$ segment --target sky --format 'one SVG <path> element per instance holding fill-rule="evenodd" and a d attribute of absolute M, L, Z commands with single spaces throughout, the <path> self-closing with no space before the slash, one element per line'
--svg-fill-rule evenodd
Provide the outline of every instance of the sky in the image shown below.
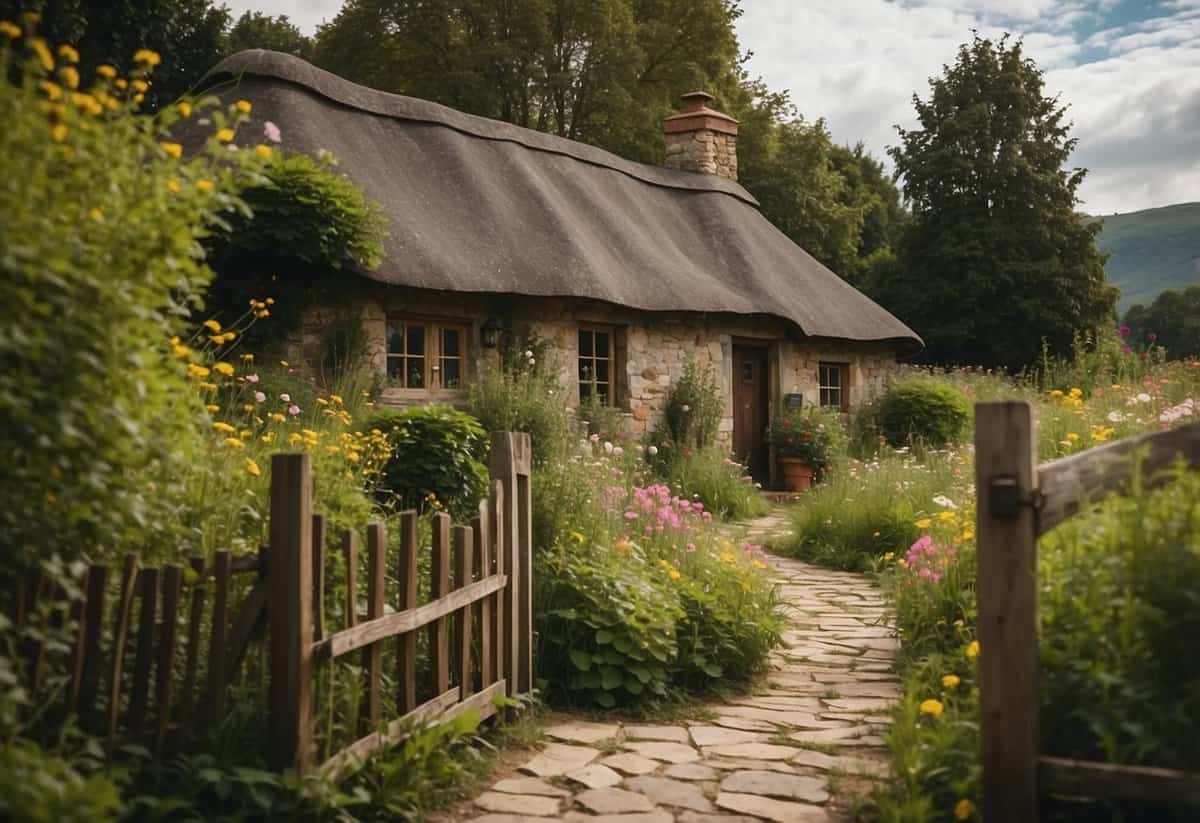
<path fill-rule="evenodd" d="M 958 45 L 969 39 L 973 28 L 990 37 L 1008 31 L 1023 38 L 1026 52 L 1045 70 L 1046 91 L 1068 105 L 1078 143 L 1072 164 L 1090 169 L 1079 191 L 1083 210 L 1098 215 L 1200 200 L 1200 0 L 743 0 L 737 35 L 743 47 L 753 53 L 748 66 L 774 89 L 788 89 L 799 111 L 809 120 L 824 118 L 835 141 L 848 144 L 862 142 L 878 157 L 898 141 L 894 126 L 914 127 L 913 94 L 928 95 L 928 80 L 954 59 Z M 308 34 L 336 14 L 343 0 L 225 0 L 235 14 L 250 9 L 288 16 Z"/>

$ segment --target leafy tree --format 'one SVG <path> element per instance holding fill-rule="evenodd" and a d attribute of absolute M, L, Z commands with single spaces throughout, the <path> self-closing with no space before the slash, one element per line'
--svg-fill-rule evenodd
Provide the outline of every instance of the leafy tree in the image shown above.
<path fill-rule="evenodd" d="M 1129 329 L 1128 339 L 1139 345 L 1149 343 L 1164 347 L 1170 358 L 1200 357 L 1200 285 L 1193 285 L 1181 290 L 1166 290 L 1160 293 L 1150 305 L 1135 304 L 1125 314 L 1123 322 Z"/>
<path fill-rule="evenodd" d="M 857 247 L 850 258 L 825 262 L 841 275 L 869 294 L 876 293 L 895 264 L 897 251 L 909 216 L 901 204 L 900 192 L 881 162 L 870 155 L 860 142 L 852 148 L 847 146 L 833 146 L 831 159 L 834 170 L 844 179 L 843 203 L 861 212 L 861 229 L 858 234 Z"/>
<path fill-rule="evenodd" d="M 1099 228 L 1077 212 L 1077 189 L 1087 170 L 1063 168 L 1076 144 L 1058 99 L 1043 96 L 1043 72 L 1006 35 L 997 42 L 977 36 L 959 49 L 956 62 L 930 81 L 930 96 L 925 101 L 913 95 L 920 128 L 898 129 L 902 144 L 890 149 L 914 215 L 896 268 L 879 293 L 884 303 L 925 337 L 928 360 L 1021 368 L 1037 360 L 1044 339 L 1053 354 L 1067 354 L 1076 331 L 1093 331 L 1113 321 L 1116 291 L 1104 283 L 1103 258 L 1093 241 Z"/>
<path fill-rule="evenodd" d="M 288 53 L 307 59 L 311 56 L 314 41 L 301 32 L 286 15 L 273 16 L 262 13 L 247 11 L 237 20 L 227 34 L 225 46 L 226 52 L 232 54 L 243 50 L 260 48 Z"/>

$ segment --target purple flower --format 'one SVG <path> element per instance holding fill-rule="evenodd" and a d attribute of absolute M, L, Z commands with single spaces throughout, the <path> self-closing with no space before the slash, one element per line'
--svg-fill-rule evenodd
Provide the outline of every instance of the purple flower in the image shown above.
<path fill-rule="evenodd" d="M 272 142 L 277 143 L 281 142 L 281 133 L 279 128 L 271 121 L 266 121 L 264 124 L 264 135 L 266 139 Z"/>
<path fill-rule="evenodd" d="M 301 409 L 295 405 L 291 405 L 287 410 L 289 415 L 295 416 L 301 414 Z"/>

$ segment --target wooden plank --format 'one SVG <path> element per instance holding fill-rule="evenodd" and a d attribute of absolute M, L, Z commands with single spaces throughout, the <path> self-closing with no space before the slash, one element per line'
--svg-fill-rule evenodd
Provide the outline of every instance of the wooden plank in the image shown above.
<path fill-rule="evenodd" d="M 432 527 L 431 600 L 435 602 L 449 595 L 450 549 L 450 517 L 444 512 L 439 512 L 432 517 Z M 429 643 L 431 666 L 433 672 L 435 693 L 442 694 L 450 688 L 449 628 L 445 617 L 439 616 L 429 626 Z"/>
<path fill-rule="evenodd" d="M 259 572 L 263 571 L 263 562 L 262 551 L 255 553 L 247 553 L 233 557 L 230 569 L 232 574 L 237 574 L 247 572 Z"/>
<path fill-rule="evenodd" d="M 1027 402 L 976 403 L 975 436 L 978 568 L 977 572 L 979 667 L 983 780 L 983 818 L 996 821 L 1037 820 L 1037 656 L 1036 543 L 1033 501 L 1036 491 L 1035 450 L 1036 440 L 1031 408 Z M 1011 490 L 1017 504 L 1008 511 L 998 490 Z"/>
<path fill-rule="evenodd" d="M 339 657 L 381 640 L 417 630 L 430 625 L 463 607 L 504 589 L 508 581 L 507 577 L 498 575 L 472 584 L 464 589 L 457 590 L 435 601 L 411 610 L 389 614 L 382 617 L 336 633 L 326 640 L 314 645 L 314 654 L 320 657 Z"/>
<path fill-rule="evenodd" d="M 231 554 L 227 551 L 218 551 L 214 558 L 214 604 L 212 616 L 208 654 L 206 695 L 205 699 L 204 722 L 210 726 L 216 725 L 223 716 L 228 682 L 226 663 L 226 654 L 228 630 L 229 593 L 231 577 Z"/>
<path fill-rule="evenodd" d="M 358 624 L 358 607 L 357 588 L 358 566 L 358 535 L 356 531 L 347 529 L 342 533 L 342 553 L 345 565 L 346 609 L 346 628 L 352 628 Z"/>
<path fill-rule="evenodd" d="M 158 640 L 158 653 L 156 663 L 155 698 L 155 751 L 161 754 L 165 749 L 171 714 L 171 693 L 178 621 L 178 611 L 182 582 L 182 567 L 172 564 L 164 567 L 162 579 L 162 617 Z"/>
<path fill-rule="evenodd" d="M 389 723 L 386 729 L 371 734 L 359 740 L 332 757 L 320 767 L 320 774 L 327 779 L 335 779 L 347 769 L 359 766 L 373 753 L 383 748 L 396 745 L 407 737 L 414 726 L 447 722 L 468 711 L 476 711 L 481 721 L 496 713 L 495 699 L 506 694 L 506 683 L 502 680 L 460 702 L 457 686 L 423 704 L 415 710 Z"/>
<path fill-rule="evenodd" d="M 418 513 L 412 510 L 401 513 L 401 537 L 397 571 L 399 586 L 399 613 L 406 613 L 416 608 L 418 596 L 418 576 L 417 559 L 419 548 Z M 413 630 L 400 635 L 397 651 L 397 702 L 399 713 L 403 715 L 415 710 L 417 705 L 416 678 L 417 637 Z"/>
<path fill-rule="evenodd" d="M 502 526 L 498 529 L 498 548 L 505 569 L 509 575 L 509 584 L 501 595 L 503 651 L 501 662 L 501 674 L 512 689 L 516 688 L 519 665 L 519 645 L 516 637 L 519 630 L 518 592 L 520 567 L 517 558 L 517 474 L 515 456 L 514 434 L 510 432 L 493 432 L 489 460 L 490 476 L 501 483 L 503 488 L 502 500 L 503 508 Z"/>
<path fill-rule="evenodd" d="M 1067 796 L 1200 806 L 1200 774 L 1161 768 L 1121 765 L 1044 756 L 1038 759 L 1039 785 L 1043 793 Z"/>
<path fill-rule="evenodd" d="M 458 610 L 456 618 L 456 650 L 455 673 L 464 699 L 470 696 L 474 691 L 471 654 L 472 650 L 472 604 L 466 604 Z M 452 535 L 453 541 L 454 589 L 462 589 L 472 584 L 473 578 L 472 528 L 455 525 Z"/>
<path fill-rule="evenodd" d="M 197 707 L 199 703 L 197 696 L 197 676 L 200 653 L 200 636 L 206 587 L 203 583 L 204 569 L 204 560 L 198 556 L 191 558 L 189 565 L 195 578 L 192 586 L 185 654 L 184 672 L 181 687 L 180 716 L 180 740 L 189 740 L 195 725 Z"/>
<path fill-rule="evenodd" d="M 384 613 L 386 578 L 386 538 L 385 527 L 382 522 L 374 522 L 367 526 L 368 554 L 367 622 L 381 618 Z M 378 641 L 365 647 L 363 651 L 363 669 L 366 675 L 366 709 L 362 716 L 368 729 L 378 729 L 382 720 L 381 693 L 382 665 L 382 647 Z"/>
<path fill-rule="evenodd" d="M 102 665 L 100 644 L 105 608 L 105 602 L 109 568 L 103 565 L 93 564 L 87 572 L 85 601 L 82 607 L 82 621 L 80 625 L 80 638 L 77 648 L 74 670 L 72 693 L 71 708 L 77 711 L 83 725 L 90 725 L 95 712 L 99 686 L 99 676 Z"/>
<path fill-rule="evenodd" d="M 302 776 L 312 764 L 312 701 L 313 677 L 312 654 L 312 490 L 310 456 L 302 454 L 273 454 L 272 462 L 269 539 L 270 559 L 268 610 L 270 645 L 269 714 L 273 765 L 277 768 L 293 767 Z"/>
<path fill-rule="evenodd" d="M 491 635 L 492 609 L 492 598 L 488 597 L 479 602 L 479 641 L 480 645 L 479 666 L 479 684 L 481 689 L 494 682 Z M 480 503 L 478 516 L 472 519 L 474 562 L 482 582 L 493 574 L 488 530 L 487 500 Z"/>
<path fill-rule="evenodd" d="M 153 667 L 153 656 L 160 570 L 156 568 L 146 568 L 139 571 L 138 581 L 141 603 L 136 641 L 130 703 L 127 718 L 127 727 L 129 736 L 136 739 L 143 734 L 147 712 L 151 672 Z"/>
<path fill-rule="evenodd" d="M 1150 488 L 1166 482 L 1170 476 L 1168 470 L 1181 458 L 1192 468 L 1200 466 L 1200 423 L 1193 423 L 1176 429 L 1126 439 L 1094 448 L 1047 463 L 1038 468 L 1040 503 L 1037 534 L 1042 534 L 1077 513 L 1081 507 L 1100 499 L 1109 492 L 1119 492 L 1127 489 L 1135 471 L 1134 453 L 1145 450 L 1145 457 L 1136 467 L 1140 474 L 1143 486 Z"/>
<path fill-rule="evenodd" d="M 257 581 L 243 602 L 228 632 L 229 641 L 225 656 L 225 670 L 232 679 L 239 671 L 246 651 L 251 641 L 267 618 L 267 604 L 269 585 L 265 578 Z"/>
<path fill-rule="evenodd" d="M 490 551 L 497 578 L 506 580 L 503 544 L 504 508 L 504 494 L 503 483 L 494 478 L 488 500 L 488 535 Z M 492 651 L 490 668 L 493 682 L 503 678 L 505 669 L 506 647 L 504 633 L 504 599 L 506 595 L 506 588 L 498 591 L 490 598 L 491 606 L 491 625 L 490 632 Z"/>
<path fill-rule="evenodd" d="M 319 640 L 327 635 L 325 608 L 326 543 L 327 537 L 327 529 L 325 516 L 315 513 L 312 518 L 312 566 L 313 588 L 313 605 L 315 614 L 314 631 L 314 639 Z"/>
<path fill-rule="evenodd" d="M 116 744 L 124 661 L 130 623 L 138 576 L 138 555 L 129 552 L 124 558 L 119 595 L 114 622 L 111 664 L 109 671 L 107 717 L 106 727 L 110 748 Z"/>
<path fill-rule="evenodd" d="M 518 663 L 516 689 L 518 693 L 531 693 L 534 687 L 533 650 L 533 586 L 531 456 L 531 441 L 528 433 L 521 432 L 514 435 L 514 460 L 516 464 L 517 494 L 516 508 L 517 530 L 516 564 L 511 574 L 517 585 L 518 632 L 516 641 L 518 645 L 516 656 Z"/>

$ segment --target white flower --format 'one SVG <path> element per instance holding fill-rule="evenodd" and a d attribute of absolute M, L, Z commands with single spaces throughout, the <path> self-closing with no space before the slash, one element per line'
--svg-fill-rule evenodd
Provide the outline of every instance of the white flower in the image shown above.
<path fill-rule="evenodd" d="M 603 445 L 604 450 L 606 454 L 612 454 L 614 451 L 614 446 L 610 441 L 605 441 Z"/>
<path fill-rule="evenodd" d="M 1114 410 L 1108 413 L 1106 417 L 1109 422 L 1118 423 L 1122 422 L 1125 418 L 1125 415 L 1118 411 Z"/>
<path fill-rule="evenodd" d="M 647 448 L 647 453 L 651 456 L 655 456 L 658 452 L 658 447 L 652 445 Z"/>
<path fill-rule="evenodd" d="M 260 403 L 266 401 L 266 395 L 260 391 L 256 391 L 254 394 L 255 401 Z"/>
<path fill-rule="evenodd" d="M 286 403 L 290 403 L 291 399 L 289 393 L 283 393 L 279 395 L 280 400 Z"/>
<path fill-rule="evenodd" d="M 944 508 L 953 510 L 958 508 L 956 504 L 951 499 L 944 495 L 940 494 L 933 497 L 933 501 L 935 504 Z"/>
<path fill-rule="evenodd" d="M 682 405 L 681 410 L 686 413 L 690 411 L 690 406 L 686 404 Z"/>
<path fill-rule="evenodd" d="M 534 358 L 530 358 L 528 362 L 529 362 L 529 365 L 533 365 L 537 362 L 536 361 Z"/>
<path fill-rule="evenodd" d="M 614 446 L 613 451 L 612 449 L 612 454 L 616 456 L 621 456 L 624 452 L 623 448 L 619 446 Z"/>
<path fill-rule="evenodd" d="M 1152 398 L 1148 393 L 1143 392 L 1136 395 L 1136 401 L 1143 403 L 1147 403 L 1151 402 Z"/>

